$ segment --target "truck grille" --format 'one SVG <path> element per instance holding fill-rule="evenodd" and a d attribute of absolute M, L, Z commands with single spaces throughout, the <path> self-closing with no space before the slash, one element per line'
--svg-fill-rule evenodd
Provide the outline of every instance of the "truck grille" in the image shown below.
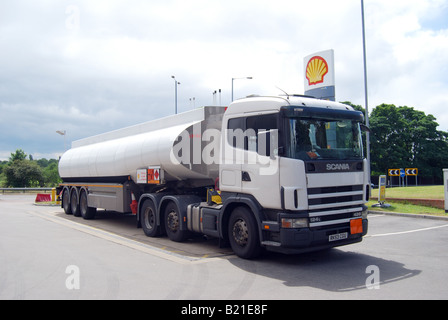
<path fill-rule="evenodd" d="M 364 193 L 363 185 L 355 185 L 353 186 L 323 187 L 319 188 L 308 188 L 308 197 L 310 224 L 310 228 L 319 228 L 329 226 L 333 226 L 350 223 L 350 219 L 362 217 L 362 206 L 364 203 Z"/>

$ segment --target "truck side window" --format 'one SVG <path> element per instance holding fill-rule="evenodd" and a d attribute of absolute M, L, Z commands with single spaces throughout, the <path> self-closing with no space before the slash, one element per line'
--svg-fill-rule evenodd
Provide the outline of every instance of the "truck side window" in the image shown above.
<path fill-rule="evenodd" d="M 271 146 L 270 142 L 271 138 L 271 130 L 278 130 L 278 114 L 269 114 L 265 115 L 248 117 L 246 122 L 247 134 L 249 143 L 248 144 L 248 148 L 246 149 L 256 151 L 261 155 L 270 156 Z"/>
<path fill-rule="evenodd" d="M 242 117 L 240 118 L 229 119 L 228 123 L 228 127 L 227 134 L 228 143 L 235 148 L 246 149 L 247 145 L 246 143 L 246 139 L 244 137 L 245 127 L 245 123 L 246 117 Z"/>
<path fill-rule="evenodd" d="M 270 152 L 271 146 L 270 142 L 271 138 L 271 130 L 278 130 L 278 114 L 269 114 L 267 115 L 260 115 L 248 117 L 244 117 L 229 119 L 228 124 L 228 130 L 227 135 L 228 143 L 235 148 L 258 152 L 261 155 L 270 156 Z M 263 145 L 259 145 L 260 140 Z"/>

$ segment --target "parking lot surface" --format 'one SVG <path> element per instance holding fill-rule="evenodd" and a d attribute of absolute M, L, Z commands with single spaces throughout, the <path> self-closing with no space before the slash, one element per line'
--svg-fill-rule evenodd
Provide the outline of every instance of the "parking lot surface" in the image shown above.
<path fill-rule="evenodd" d="M 219 248 L 217 240 L 197 236 L 184 243 L 175 243 L 165 238 L 147 238 L 141 229 L 136 228 L 135 216 L 100 211 L 96 219 L 89 221 L 66 215 L 61 208 L 53 206 L 36 206 L 32 195 L 0 195 L 0 299 L 177 299 L 181 300 L 198 299 L 252 299 L 275 300 L 320 299 L 443 299 L 448 298 L 448 275 L 445 269 L 448 264 L 448 221 L 391 216 L 379 214 L 369 215 L 369 232 L 362 243 L 324 251 L 292 256 L 272 253 L 266 253 L 258 260 L 244 260 L 236 257 L 229 248 Z"/>

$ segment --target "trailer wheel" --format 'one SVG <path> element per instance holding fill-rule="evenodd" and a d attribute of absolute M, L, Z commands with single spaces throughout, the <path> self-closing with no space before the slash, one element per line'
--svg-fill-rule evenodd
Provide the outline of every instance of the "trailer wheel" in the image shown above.
<path fill-rule="evenodd" d="M 70 204 L 71 210 L 74 216 L 78 217 L 81 215 L 80 212 L 79 200 L 78 193 L 76 188 L 72 188 L 71 193 L 70 200 Z"/>
<path fill-rule="evenodd" d="M 144 201 L 141 208 L 140 212 L 141 212 L 140 220 L 141 222 L 142 228 L 146 236 L 151 237 L 155 237 L 160 235 L 160 229 L 158 225 L 157 227 L 157 219 L 155 206 L 153 202 L 153 201 L 148 199 Z"/>
<path fill-rule="evenodd" d="M 82 190 L 80 194 L 79 208 L 81 216 L 86 220 L 89 220 L 94 219 L 96 212 L 96 208 L 90 207 L 88 205 L 88 198 L 87 191 L 83 190 Z"/>
<path fill-rule="evenodd" d="M 247 259 L 255 258 L 261 254 L 261 247 L 259 241 L 259 235 L 256 222 L 250 211 L 244 207 L 236 207 L 233 211 L 230 217 L 228 231 L 230 244 L 232 249 L 236 255 L 242 258 Z"/>
<path fill-rule="evenodd" d="M 170 202 L 166 207 L 165 212 L 165 224 L 166 232 L 170 240 L 177 242 L 182 242 L 186 240 L 189 234 L 188 230 L 180 230 L 181 224 L 181 218 L 179 210 L 177 206 L 174 202 Z"/>
<path fill-rule="evenodd" d="M 68 188 L 64 188 L 62 198 L 62 206 L 64 210 L 64 212 L 68 215 L 72 214 L 70 202 L 70 193 Z"/>

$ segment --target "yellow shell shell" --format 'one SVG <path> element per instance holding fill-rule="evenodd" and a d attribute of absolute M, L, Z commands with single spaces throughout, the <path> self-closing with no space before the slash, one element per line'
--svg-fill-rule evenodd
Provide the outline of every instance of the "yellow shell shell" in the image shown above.
<path fill-rule="evenodd" d="M 322 83 L 324 82 L 324 78 L 328 71 L 329 70 L 327 62 L 323 58 L 319 56 L 315 56 L 309 60 L 306 70 L 306 77 L 308 81 L 309 85 L 313 85 L 317 84 Z"/>

